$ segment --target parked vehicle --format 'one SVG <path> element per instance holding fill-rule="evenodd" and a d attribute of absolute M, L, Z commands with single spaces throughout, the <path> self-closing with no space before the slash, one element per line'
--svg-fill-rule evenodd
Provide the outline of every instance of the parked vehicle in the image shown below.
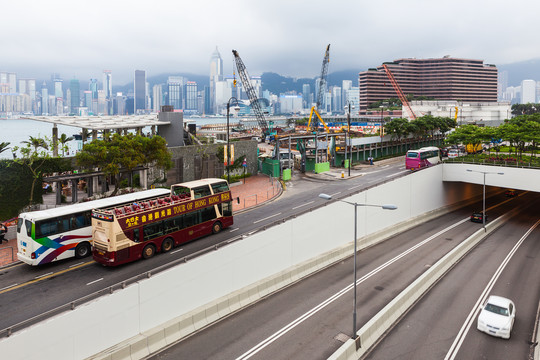
<path fill-rule="evenodd" d="M 483 149 L 483 148 L 482 144 L 467 144 L 466 147 L 466 151 L 469 155 L 470 154 L 482 153 Z"/>
<path fill-rule="evenodd" d="M 455 158 L 460 157 L 466 155 L 461 149 L 457 148 L 453 148 L 448 151 L 448 158 Z"/>
<path fill-rule="evenodd" d="M 514 303 L 509 299 L 499 296 L 491 295 L 486 302 L 481 308 L 477 323 L 477 329 L 490 335 L 506 339 L 510 338 L 515 318 L 516 311 Z"/>

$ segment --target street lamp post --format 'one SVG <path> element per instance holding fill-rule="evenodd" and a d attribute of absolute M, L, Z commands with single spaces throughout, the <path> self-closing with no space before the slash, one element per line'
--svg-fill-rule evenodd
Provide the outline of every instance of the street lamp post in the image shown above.
<path fill-rule="evenodd" d="M 349 143 L 351 141 L 350 132 L 350 117 L 351 109 L 354 109 L 354 105 L 353 105 L 348 101 L 347 100 L 347 105 L 343 108 L 348 111 L 347 112 L 347 129 L 345 145 L 345 160 L 347 160 L 347 153 L 348 149 L 347 138 L 349 139 Z M 349 178 L 350 176 L 350 171 L 352 163 L 352 145 L 349 159 L 348 174 Z"/>
<path fill-rule="evenodd" d="M 229 122 L 230 106 L 231 100 L 235 101 L 237 105 L 234 109 L 236 111 L 240 110 L 239 109 L 238 103 L 238 99 L 234 97 L 232 97 L 228 100 L 227 105 L 227 112 L 226 116 L 227 124 L 227 143 L 225 156 L 227 159 L 226 170 L 227 168 L 227 180 L 229 184 L 230 182 L 230 165 L 229 167 L 230 161 L 230 157 L 229 159 L 230 153 L 229 130 Z"/>
<path fill-rule="evenodd" d="M 480 171 L 469 169 L 466 170 L 469 172 L 473 172 L 482 173 L 483 175 L 483 205 L 482 218 L 483 228 L 485 232 L 486 230 L 485 226 L 486 216 L 486 209 L 485 204 L 486 194 L 485 196 L 486 190 L 485 192 L 486 184 L 486 174 L 491 174 L 504 175 L 504 173 L 502 172 L 488 172 Z"/>
<path fill-rule="evenodd" d="M 355 339 L 357 338 L 357 328 L 356 324 L 357 314 L 357 289 L 356 291 L 357 283 L 357 208 L 361 206 L 372 207 L 378 207 L 387 210 L 395 210 L 399 207 L 393 204 L 374 205 L 376 204 L 364 204 L 358 203 L 337 199 L 337 201 L 343 202 L 354 206 L 354 253 L 353 286 L 353 333 L 352 338 Z M 326 200 L 332 200 L 332 196 L 327 194 L 321 193 L 319 197 Z"/>

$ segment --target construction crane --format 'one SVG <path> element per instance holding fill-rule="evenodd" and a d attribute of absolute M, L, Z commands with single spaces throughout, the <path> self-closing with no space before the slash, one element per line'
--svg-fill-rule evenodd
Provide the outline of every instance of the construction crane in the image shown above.
<path fill-rule="evenodd" d="M 321 117 L 318 111 L 323 102 L 324 90 L 325 86 L 329 60 L 329 52 L 330 44 L 328 44 L 322 64 L 321 72 L 321 76 L 318 80 L 318 92 L 316 105 L 311 108 L 310 116 L 307 127 L 307 131 L 317 131 L 319 126 L 319 121 L 323 124 L 326 131 L 330 132 L 328 127 Z M 317 118 L 313 118 L 313 114 L 315 114 Z"/>
<path fill-rule="evenodd" d="M 251 107 L 253 110 L 257 119 L 259 126 L 262 131 L 262 142 L 264 142 L 265 136 L 270 135 L 267 122 L 264 117 L 264 114 L 255 91 L 251 83 L 249 75 L 245 66 L 236 50 L 232 50 L 234 57 L 237 69 L 243 86 L 249 98 Z"/>
<path fill-rule="evenodd" d="M 412 110 L 409 103 L 401 89 L 399 85 L 395 79 L 393 75 L 389 69 L 386 64 L 382 65 L 390 81 L 400 100 L 405 107 L 408 112 L 410 117 L 412 120 L 416 120 L 416 116 Z"/>

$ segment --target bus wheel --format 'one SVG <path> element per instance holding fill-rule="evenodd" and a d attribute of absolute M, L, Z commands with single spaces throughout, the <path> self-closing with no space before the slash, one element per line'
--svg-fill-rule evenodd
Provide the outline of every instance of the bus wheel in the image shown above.
<path fill-rule="evenodd" d="M 81 242 L 83 243 L 79 243 L 75 249 L 75 257 L 78 258 L 83 258 L 90 255 L 91 253 L 91 248 L 89 243 L 87 242 Z"/>
<path fill-rule="evenodd" d="M 219 222 L 215 222 L 212 227 L 212 233 L 215 234 L 220 232 L 222 228 L 222 224 Z"/>
<path fill-rule="evenodd" d="M 143 258 L 147 259 L 152 257 L 155 253 L 155 249 L 154 245 L 150 244 L 146 246 L 145 246 L 142 253 Z"/>
<path fill-rule="evenodd" d="M 161 252 L 165 253 L 169 251 L 173 248 L 173 242 L 171 238 L 166 238 L 163 242 L 161 248 Z"/>

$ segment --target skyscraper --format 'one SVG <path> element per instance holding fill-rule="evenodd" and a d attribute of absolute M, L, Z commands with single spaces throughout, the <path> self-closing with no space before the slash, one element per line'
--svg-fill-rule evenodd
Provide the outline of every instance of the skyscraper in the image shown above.
<path fill-rule="evenodd" d="M 534 103 L 536 103 L 536 81 L 532 80 L 523 80 L 521 83 L 521 104 Z"/>
<path fill-rule="evenodd" d="M 214 115 L 217 111 L 216 94 L 215 92 L 216 88 L 216 82 L 223 80 L 223 62 L 217 47 L 216 48 L 210 59 L 210 101 L 212 112 Z"/>
<path fill-rule="evenodd" d="M 106 112 L 108 115 L 112 115 L 112 82 L 112 71 L 110 70 L 103 70 L 103 89 L 105 98 L 106 106 Z"/>
<path fill-rule="evenodd" d="M 134 83 L 134 113 L 136 114 L 144 112 L 146 107 L 146 72 L 143 70 L 135 70 Z"/>
<path fill-rule="evenodd" d="M 184 97 L 183 92 L 184 78 L 181 76 L 169 76 L 167 82 L 168 100 L 167 105 L 170 105 L 174 107 L 174 109 L 183 109 L 183 99 Z"/>
<path fill-rule="evenodd" d="M 185 94 L 185 110 L 190 110 L 188 111 L 196 112 L 197 110 L 197 83 L 193 81 L 187 81 L 185 88 L 186 89 Z"/>
<path fill-rule="evenodd" d="M 70 101 L 71 108 L 71 112 L 69 113 L 73 114 L 78 115 L 78 110 L 80 106 L 80 85 L 79 80 L 75 79 L 71 79 L 73 80 L 70 80 L 70 86 L 71 102 Z"/>
<path fill-rule="evenodd" d="M 45 82 L 44 81 L 42 86 L 41 93 L 41 114 L 44 115 L 48 115 L 49 113 L 49 108 L 48 103 L 49 99 L 48 90 Z"/>
<path fill-rule="evenodd" d="M 163 106 L 163 99 L 162 86 L 163 85 L 159 84 L 158 85 L 154 85 L 152 90 L 153 94 L 153 112 L 159 112 L 161 109 L 162 104 Z"/>

